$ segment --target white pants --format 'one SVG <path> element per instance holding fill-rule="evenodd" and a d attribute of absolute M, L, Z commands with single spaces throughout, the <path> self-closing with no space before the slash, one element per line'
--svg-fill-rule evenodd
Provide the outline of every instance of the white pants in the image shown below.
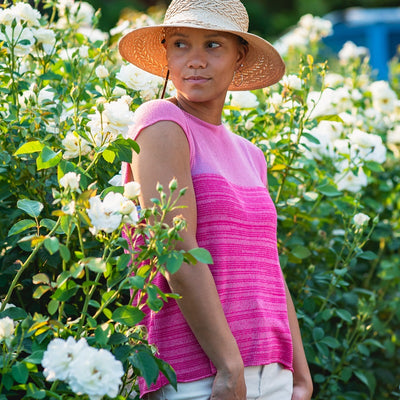
<path fill-rule="evenodd" d="M 292 395 L 293 385 L 292 371 L 283 368 L 280 364 L 271 364 L 266 366 L 245 367 L 245 379 L 247 390 L 247 400 L 290 400 Z M 178 392 L 170 385 L 164 386 L 158 391 L 149 393 L 143 397 L 147 400 L 209 400 L 212 388 L 214 377 L 210 377 L 193 382 L 183 383 L 178 383 Z"/>

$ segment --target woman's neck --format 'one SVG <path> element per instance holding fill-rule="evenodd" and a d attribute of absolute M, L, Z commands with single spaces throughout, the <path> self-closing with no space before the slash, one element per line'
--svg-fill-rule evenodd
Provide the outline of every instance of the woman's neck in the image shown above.
<path fill-rule="evenodd" d="M 208 123 L 215 125 L 221 125 L 221 117 L 225 99 L 222 101 L 218 99 L 206 102 L 193 102 L 189 101 L 183 97 L 178 95 L 172 100 L 178 107 L 187 112 L 195 117 L 200 119 Z"/>

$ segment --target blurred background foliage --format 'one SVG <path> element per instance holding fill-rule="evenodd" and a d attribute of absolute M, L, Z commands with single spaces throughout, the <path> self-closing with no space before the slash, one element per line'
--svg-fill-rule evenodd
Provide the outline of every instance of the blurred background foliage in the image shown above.
<path fill-rule="evenodd" d="M 310 13 L 316 16 L 323 16 L 328 13 L 334 11 L 343 10 L 350 7 L 363 7 L 367 8 L 382 7 L 399 7 L 399 0 L 280 0 L 279 2 L 268 0 L 242 0 L 248 11 L 251 23 L 250 27 L 250 31 L 271 39 L 275 39 L 291 26 L 295 25 L 301 16 L 305 14 Z M 159 6 L 165 9 L 171 1 L 165 0 L 87 0 L 97 9 L 101 8 L 102 12 L 100 23 L 100 28 L 107 31 L 116 25 L 120 15 L 124 10 L 132 8 L 141 11 L 146 11 L 151 7 Z"/>

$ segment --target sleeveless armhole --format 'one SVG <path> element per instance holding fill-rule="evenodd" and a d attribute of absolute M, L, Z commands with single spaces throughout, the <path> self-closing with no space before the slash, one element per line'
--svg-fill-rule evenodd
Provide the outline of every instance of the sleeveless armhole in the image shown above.
<path fill-rule="evenodd" d="M 165 100 L 152 100 L 143 104 L 135 111 L 133 124 L 131 126 L 128 133 L 128 137 L 134 140 L 139 136 L 142 130 L 158 122 L 165 121 L 175 122 L 183 131 L 187 139 L 189 145 L 190 159 L 190 166 L 192 169 L 195 155 L 194 150 L 195 148 L 189 127 L 187 123 L 186 117 L 183 112 L 175 105 L 169 101 Z M 122 170 L 122 180 L 124 184 L 132 180 L 132 177 L 130 167 L 128 163 L 123 163 Z"/>

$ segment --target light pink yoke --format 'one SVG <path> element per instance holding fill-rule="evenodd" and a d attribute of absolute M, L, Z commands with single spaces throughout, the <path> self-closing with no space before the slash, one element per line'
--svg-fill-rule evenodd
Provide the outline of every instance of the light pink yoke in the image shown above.
<path fill-rule="evenodd" d="M 135 112 L 135 122 L 130 131 L 130 137 L 135 140 L 142 129 L 162 120 L 174 121 L 183 129 L 189 141 L 192 178 L 197 202 L 197 239 L 199 247 L 205 247 L 211 254 L 215 263 L 210 266 L 227 320 L 240 349 L 245 366 L 253 366 L 279 363 L 292 370 L 292 343 L 287 314 L 284 282 L 278 258 L 276 233 L 277 225 L 276 210 L 266 187 L 266 162 L 261 150 L 245 139 L 227 130 L 225 126 L 209 124 L 181 110 L 169 101 L 155 100 L 144 104 Z M 149 312 L 144 322 L 148 329 L 150 342 L 157 346 L 160 358 L 172 365 L 177 374 L 178 382 L 193 381 L 214 375 L 216 370 L 196 340 L 174 300 L 170 300 L 159 313 Z M 161 375 L 156 384 L 149 389 L 141 382 L 141 394 L 155 390 L 168 383 L 167 379 Z M 155 283 L 164 291 L 169 291 L 169 286 L 161 274 Z"/>

